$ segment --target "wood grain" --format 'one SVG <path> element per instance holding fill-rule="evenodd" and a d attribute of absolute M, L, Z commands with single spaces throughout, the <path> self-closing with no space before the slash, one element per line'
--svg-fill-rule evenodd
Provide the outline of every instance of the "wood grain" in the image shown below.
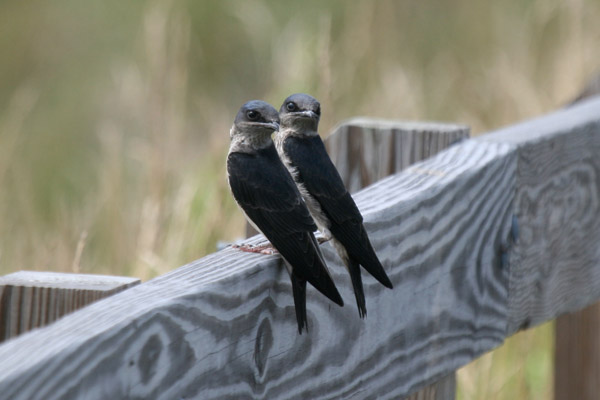
<path fill-rule="evenodd" d="M 511 259 L 509 334 L 551 319 L 561 314 L 583 308 L 600 297 L 600 199 L 600 115 L 598 111 L 599 97 L 573 107 L 559 111 L 545 118 L 531 121 L 487 135 L 482 140 L 516 144 L 518 152 L 517 173 L 518 182 L 515 201 L 515 214 L 518 219 L 520 237 L 513 249 Z"/>
<path fill-rule="evenodd" d="M 31 271 L 19 271 L 0 278 L 0 342 L 28 331 L 49 324 L 63 316 L 95 301 L 126 289 L 140 283 L 140 279 L 127 277 Z"/>
<path fill-rule="evenodd" d="M 361 321 L 352 307 L 332 307 L 310 287 L 308 295 L 309 333 L 298 336 L 287 274 L 277 257 L 242 253 L 230 248 L 208 256 L 151 281 L 99 301 L 46 327 L 23 335 L 0 345 L 0 394 L 11 399 L 132 398 L 183 399 L 298 399 L 302 398 L 349 399 L 377 398 L 390 399 L 406 396 L 444 376 L 498 345 L 528 319 L 531 323 L 555 317 L 561 310 L 595 300 L 600 293 L 595 276 L 599 262 L 594 209 L 599 171 L 589 156 L 599 143 L 600 99 L 500 131 L 481 139 L 464 141 L 428 160 L 378 182 L 354 195 L 375 247 L 395 287 L 387 291 L 366 275 L 364 288 L 370 302 L 368 319 Z M 343 298 L 352 299 L 351 285 L 331 246 L 325 243 L 323 250 Z M 573 248 L 548 265 L 547 249 L 549 245 Z M 576 154 L 584 155 L 565 171 L 559 168 Z M 573 198 L 561 198 L 565 186 L 572 187 Z M 580 224 L 581 231 L 573 231 L 569 217 Z M 553 242 L 563 225 L 568 228 L 557 236 L 566 243 Z M 550 203 L 560 205 L 555 212 L 547 212 Z M 591 205 L 592 211 L 581 210 L 577 205 Z M 563 259 L 568 257 L 572 268 L 566 269 Z M 561 140 L 566 136 L 573 137 L 568 144 Z M 249 240 L 258 244 L 260 236 Z M 535 170 L 524 171 L 527 164 Z"/>
<path fill-rule="evenodd" d="M 385 177 L 403 170 L 413 164 L 431 157 L 454 144 L 469 137 L 469 128 L 464 125 L 418 122 L 411 122 L 391 121 L 367 118 L 355 118 L 343 122 L 337 126 L 325 141 L 328 153 L 339 172 L 348 190 L 353 193 Z"/>
<path fill-rule="evenodd" d="M 456 377 L 455 373 L 452 373 L 447 376 L 432 384 L 404 398 L 404 400 L 446 400 L 455 398 L 456 388 Z"/>

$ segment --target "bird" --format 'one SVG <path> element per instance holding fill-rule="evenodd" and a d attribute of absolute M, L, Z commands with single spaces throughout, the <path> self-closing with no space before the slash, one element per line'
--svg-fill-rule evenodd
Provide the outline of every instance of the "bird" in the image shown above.
<path fill-rule="evenodd" d="M 286 98 L 279 111 L 280 121 L 280 128 L 274 140 L 279 156 L 291 174 L 315 221 L 325 240 L 330 240 L 348 270 L 353 287 L 360 318 L 365 318 L 367 313 L 365 297 L 359 264 L 385 287 L 392 289 L 393 286 L 375 252 L 365 229 L 362 216 L 353 199 L 347 190 L 337 170 L 328 155 L 323 142 L 317 132 L 321 114 L 320 103 L 312 96 L 298 92 Z"/>
<path fill-rule="evenodd" d="M 340 306 L 345 305 L 330 275 L 314 234 L 317 228 L 291 176 L 279 158 L 271 136 L 279 127 L 278 111 L 268 103 L 258 100 L 252 100 L 242 106 L 236 116 L 230 132 L 230 146 L 226 162 L 228 181 L 232 195 L 250 223 L 269 240 L 282 257 L 290 275 L 299 335 L 308 330 L 306 307 L 306 287 L 308 282 L 329 299 Z"/>

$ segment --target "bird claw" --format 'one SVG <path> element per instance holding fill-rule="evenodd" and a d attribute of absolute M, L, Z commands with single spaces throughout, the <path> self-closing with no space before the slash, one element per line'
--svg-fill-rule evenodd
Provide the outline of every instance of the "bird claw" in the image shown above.
<path fill-rule="evenodd" d="M 270 244 L 263 245 L 259 245 L 255 246 L 256 245 L 246 244 L 241 245 L 234 244 L 232 247 L 241 251 L 260 254 L 269 255 L 273 255 L 279 252 Z"/>
<path fill-rule="evenodd" d="M 331 237 L 325 237 L 319 236 L 316 238 L 319 244 L 322 244 L 327 242 L 331 240 Z"/>

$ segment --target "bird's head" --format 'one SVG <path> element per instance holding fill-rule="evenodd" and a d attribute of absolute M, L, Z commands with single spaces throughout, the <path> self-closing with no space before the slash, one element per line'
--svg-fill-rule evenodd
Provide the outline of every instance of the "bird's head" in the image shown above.
<path fill-rule="evenodd" d="M 279 113 L 282 129 L 291 129 L 295 131 L 316 134 L 321 113 L 320 103 L 312 96 L 305 94 L 298 93 L 292 95 L 285 99 L 280 109 Z"/>
<path fill-rule="evenodd" d="M 279 130 L 279 115 L 275 108 L 266 102 L 258 100 L 253 100 L 244 104 L 237 113 L 230 135 L 233 139 L 233 135 L 239 135 L 250 138 L 257 136 L 270 136 L 273 132 Z"/>

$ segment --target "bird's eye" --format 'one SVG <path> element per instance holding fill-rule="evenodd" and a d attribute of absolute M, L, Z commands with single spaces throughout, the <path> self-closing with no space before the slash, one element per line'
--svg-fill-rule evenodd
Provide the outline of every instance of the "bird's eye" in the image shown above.
<path fill-rule="evenodd" d="M 296 109 L 296 104 L 292 102 L 288 102 L 286 105 L 286 109 L 291 112 L 295 111 Z"/>
<path fill-rule="evenodd" d="M 260 115 L 257 111 L 251 110 L 249 111 L 248 111 L 246 115 L 249 120 L 256 120 L 258 119 Z"/>
<path fill-rule="evenodd" d="M 319 117 L 321 114 L 321 110 L 320 106 L 318 106 L 315 112 Z"/>

